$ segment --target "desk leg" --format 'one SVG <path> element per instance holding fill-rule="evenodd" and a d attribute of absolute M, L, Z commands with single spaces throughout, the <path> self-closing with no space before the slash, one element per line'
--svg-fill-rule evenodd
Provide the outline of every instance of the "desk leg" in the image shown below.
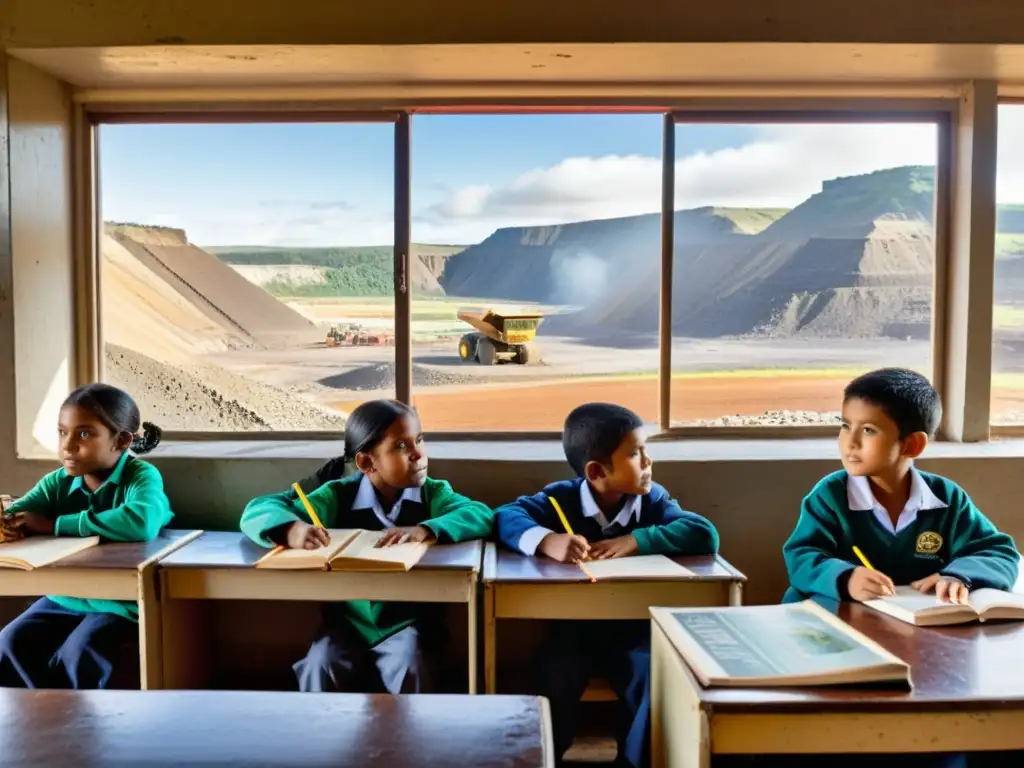
<path fill-rule="evenodd" d="M 163 639 L 162 618 L 157 579 L 157 569 L 155 563 L 142 568 L 138 574 L 139 586 L 138 590 L 140 677 L 140 689 L 145 690 L 157 690 L 163 688 Z"/>
<path fill-rule="evenodd" d="M 466 606 L 468 622 L 467 629 L 468 663 L 468 694 L 473 695 L 478 694 L 478 623 L 477 584 L 474 573 L 474 579 L 470 582 L 469 601 Z"/>
<path fill-rule="evenodd" d="M 734 607 L 742 605 L 743 593 L 743 583 L 738 581 L 730 583 L 729 590 L 729 605 Z"/>
<path fill-rule="evenodd" d="M 496 694 L 496 630 L 495 607 L 495 586 L 491 583 L 485 583 L 484 588 L 484 655 L 485 677 L 485 694 Z"/>
<path fill-rule="evenodd" d="M 699 696 L 699 684 L 685 666 L 666 635 L 656 622 L 651 621 L 651 716 L 651 748 L 653 768 L 711 768 L 710 728 L 707 716 L 701 706 Z"/>

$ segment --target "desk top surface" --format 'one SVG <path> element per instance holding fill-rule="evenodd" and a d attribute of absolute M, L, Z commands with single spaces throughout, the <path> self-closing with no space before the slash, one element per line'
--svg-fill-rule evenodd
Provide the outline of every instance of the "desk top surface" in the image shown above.
<path fill-rule="evenodd" d="M 931 712 L 980 709 L 1024 709 L 1024 622 L 975 623 L 953 627 L 918 627 L 893 619 L 862 605 L 848 602 L 838 605 L 838 616 L 856 629 L 911 665 L 913 689 L 882 687 L 824 687 L 813 689 L 701 689 L 701 700 L 716 712 L 736 714 L 748 712 L 814 712 L 829 710 L 884 712 L 918 710 Z"/>
<path fill-rule="evenodd" d="M 528 557 L 488 543 L 484 559 L 483 580 L 487 582 L 506 583 L 570 583 L 577 582 L 588 583 L 588 579 L 578 566 L 554 561 L 543 557 Z M 695 581 L 742 582 L 747 578 L 719 555 L 671 558 L 676 562 L 692 571 L 694 575 L 671 580 L 684 582 Z"/>
<path fill-rule="evenodd" d="M 39 570 L 70 568 L 125 570 L 136 570 L 143 563 L 180 544 L 182 540 L 196 533 L 190 530 L 165 529 L 155 538 L 148 542 L 132 542 L 128 543 L 112 542 L 105 542 L 53 563 Z"/>
<path fill-rule="evenodd" d="M 207 531 L 194 541 L 186 545 L 161 561 L 161 567 L 169 569 L 197 568 L 210 569 L 253 568 L 256 562 L 267 553 L 267 549 L 253 542 L 241 532 L 219 532 Z M 457 544 L 439 545 L 432 546 L 413 569 L 479 571 L 483 543 L 477 540 Z"/>
<path fill-rule="evenodd" d="M 136 691 L 35 691 L 0 689 L 0 734 L 5 764 L 31 766 L 138 766 L 143 764 L 225 766 L 324 766 L 362 768 L 409 766 L 440 768 L 466 764 L 469 756 L 478 768 L 532 768 L 545 765 L 548 716 L 541 700 L 533 697 L 328 694 L 248 692 Z"/>

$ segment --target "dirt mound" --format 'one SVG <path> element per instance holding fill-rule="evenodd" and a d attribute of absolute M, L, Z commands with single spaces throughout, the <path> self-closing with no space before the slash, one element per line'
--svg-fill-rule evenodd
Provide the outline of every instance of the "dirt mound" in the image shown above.
<path fill-rule="evenodd" d="M 440 284 L 448 295 L 576 305 L 585 305 L 618 288 L 623 277 L 660 265 L 661 222 L 659 213 L 542 227 L 521 227 L 500 229 L 485 241 L 449 257 Z M 756 232 L 776 219 L 783 212 L 778 210 L 702 208 L 677 212 L 675 218 L 677 242 L 720 240 L 744 232 Z"/>
<path fill-rule="evenodd" d="M 130 393 L 138 404 L 145 419 L 175 430 L 261 431 L 278 429 L 295 430 L 342 430 L 345 422 L 345 414 L 330 410 L 281 389 L 258 383 L 209 364 L 190 365 L 188 370 L 158 361 L 128 349 L 106 344 L 106 381 Z"/>
<path fill-rule="evenodd" d="M 122 225 L 107 225 L 106 232 L 127 251 L 210 319 L 235 333 L 247 335 L 262 345 L 275 344 L 318 333 L 316 327 L 301 315 L 246 279 L 216 257 L 187 243 L 181 230 L 164 230 Z"/>
<path fill-rule="evenodd" d="M 356 391 L 368 391 L 394 388 L 394 365 L 389 362 L 357 368 L 338 375 L 328 377 L 320 380 L 319 384 L 334 389 Z M 478 383 L 478 378 L 465 375 L 448 373 L 414 364 L 412 368 L 414 387 L 429 386 L 456 385 Z"/>

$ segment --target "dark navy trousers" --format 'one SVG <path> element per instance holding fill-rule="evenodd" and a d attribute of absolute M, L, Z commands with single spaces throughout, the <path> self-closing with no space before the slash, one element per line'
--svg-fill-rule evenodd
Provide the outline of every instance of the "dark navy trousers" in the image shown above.
<path fill-rule="evenodd" d="M 114 614 L 71 611 L 46 598 L 42 598 L 0 631 L 0 687 L 52 689 L 99 689 L 107 687 L 114 670 L 114 662 L 124 644 L 133 640 L 137 643 L 138 625 L 124 617 Z"/>
<path fill-rule="evenodd" d="M 548 697 L 551 709 L 554 745 L 557 760 L 561 760 L 571 745 L 579 720 L 580 700 L 590 680 L 596 676 L 606 679 L 618 698 L 621 709 L 617 728 L 618 760 L 638 768 L 647 765 L 649 760 L 650 716 L 650 636 L 649 621 L 551 621 L 549 635 L 539 650 L 536 660 L 537 689 L 539 694 Z"/>
<path fill-rule="evenodd" d="M 445 636 L 441 613 L 433 606 L 411 606 L 404 612 L 416 617 L 414 623 L 373 646 L 369 645 L 346 618 L 341 604 L 327 604 L 322 609 L 324 621 L 319 637 L 314 641 L 305 657 L 293 665 L 300 691 L 308 692 L 350 692 L 427 693 L 436 690 L 436 659 Z M 405 605 L 393 604 L 392 608 L 403 609 Z"/>

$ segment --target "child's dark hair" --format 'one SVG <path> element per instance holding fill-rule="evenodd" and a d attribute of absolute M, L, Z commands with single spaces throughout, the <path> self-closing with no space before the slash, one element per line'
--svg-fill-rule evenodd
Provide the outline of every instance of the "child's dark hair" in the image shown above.
<path fill-rule="evenodd" d="M 92 413 L 115 435 L 126 433 L 132 435 L 131 450 L 137 454 L 146 454 L 158 446 L 162 436 L 162 430 L 157 426 L 149 422 L 142 422 L 139 408 L 131 396 L 122 390 L 107 384 L 95 382 L 82 386 L 71 392 L 64 402 L 62 406 L 73 406 L 85 409 Z M 141 425 L 143 434 L 138 434 Z"/>
<path fill-rule="evenodd" d="M 313 474 L 299 483 L 304 493 L 309 493 L 329 481 L 343 478 L 347 464 L 354 461 L 357 453 L 371 451 L 382 441 L 386 432 L 395 422 L 404 417 L 418 418 L 414 408 L 397 400 L 382 399 L 366 402 L 353 410 L 346 421 L 344 439 L 344 454 L 328 461 Z"/>
<path fill-rule="evenodd" d="M 916 432 L 923 432 L 930 438 L 934 437 L 942 416 L 942 405 L 938 394 L 926 377 L 913 371 L 899 368 L 884 368 L 867 373 L 855 379 L 847 385 L 844 394 L 844 403 L 851 399 L 861 399 L 882 409 L 897 424 L 900 440 Z"/>
<path fill-rule="evenodd" d="M 563 448 L 567 461 L 578 476 L 584 477 L 587 462 L 596 461 L 607 466 L 611 464 L 611 456 L 630 432 L 644 425 L 642 419 L 632 411 L 618 405 L 603 403 L 591 403 L 577 407 L 567 416 L 563 429 Z"/>

